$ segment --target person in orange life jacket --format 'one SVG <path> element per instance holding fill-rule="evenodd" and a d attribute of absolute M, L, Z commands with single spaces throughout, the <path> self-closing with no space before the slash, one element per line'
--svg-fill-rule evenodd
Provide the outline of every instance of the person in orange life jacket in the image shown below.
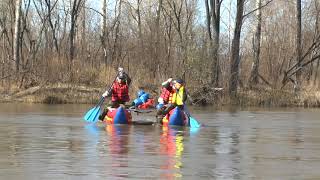
<path fill-rule="evenodd" d="M 174 93 L 173 92 L 171 103 L 170 101 L 166 108 L 163 112 L 163 115 L 165 115 L 170 112 L 170 111 L 176 107 L 183 109 L 184 107 L 185 102 L 187 99 L 187 94 L 186 90 L 184 86 L 184 81 L 182 79 L 178 78 L 177 80 L 173 81 L 173 85 Z"/>
<path fill-rule="evenodd" d="M 159 115 L 163 114 L 163 110 L 166 109 L 167 104 L 172 100 L 172 96 L 174 92 L 172 91 L 174 91 L 172 82 L 172 78 L 169 78 L 169 79 L 165 81 L 161 84 L 162 88 L 160 97 L 158 99 L 158 105 L 156 106 L 157 110 L 157 115 Z"/>
<path fill-rule="evenodd" d="M 108 90 L 101 96 L 105 97 L 109 97 L 111 96 L 111 108 L 118 108 L 121 105 L 123 105 L 130 100 L 129 93 L 129 86 L 131 82 L 131 78 L 129 77 L 127 73 L 124 72 L 123 68 L 119 67 L 118 71 L 119 71 L 116 81 L 113 82 L 112 88 L 109 92 Z M 110 108 L 110 107 L 108 107 L 104 109 L 103 113 L 99 116 L 99 120 L 101 120 L 103 121 L 108 112 L 108 108 Z"/>

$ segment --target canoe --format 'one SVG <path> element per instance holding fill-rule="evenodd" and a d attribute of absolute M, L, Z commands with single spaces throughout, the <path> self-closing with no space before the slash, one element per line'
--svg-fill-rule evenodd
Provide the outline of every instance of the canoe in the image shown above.
<path fill-rule="evenodd" d="M 176 107 L 170 111 L 162 120 L 162 125 L 165 126 L 189 126 L 189 120 L 187 116 L 183 110 L 180 108 Z"/>
<path fill-rule="evenodd" d="M 134 110 L 126 109 L 120 106 L 119 108 L 109 108 L 109 110 L 106 116 L 104 121 L 108 124 L 135 124 L 140 125 L 138 124 L 145 125 L 151 125 L 155 123 L 151 122 L 138 122 L 132 121 L 132 116 L 130 112 Z M 162 120 L 162 125 L 165 126 L 189 126 L 189 119 L 185 113 L 181 108 L 175 107 L 177 108 L 172 109 Z"/>
<path fill-rule="evenodd" d="M 126 109 L 122 107 L 118 107 L 120 108 L 109 108 L 109 110 L 106 116 L 105 117 L 104 122 L 107 124 L 121 124 L 140 125 L 152 125 L 156 122 L 148 121 L 132 121 L 132 117 L 131 113 L 134 112 L 141 113 L 145 113 L 145 112 L 140 110 L 134 109 Z"/>
<path fill-rule="evenodd" d="M 106 116 L 105 117 L 104 121 L 108 124 L 131 124 L 132 120 L 131 112 L 128 110 L 120 106 L 121 107 L 115 108 L 109 108 L 109 110 Z"/>

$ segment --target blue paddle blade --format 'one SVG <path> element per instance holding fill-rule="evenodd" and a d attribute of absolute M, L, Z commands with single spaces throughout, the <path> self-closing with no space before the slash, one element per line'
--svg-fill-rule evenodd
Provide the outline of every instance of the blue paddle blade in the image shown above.
<path fill-rule="evenodd" d="M 97 122 L 101 111 L 100 107 L 98 107 L 98 111 L 96 112 L 94 117 L 91 118 L 91 122 L 96 123 Z"/>
<path fill-rule="evenodd" d="M 100 107 L 103 103 L 105 98 L 103 97 L 101 97 L 97 105 L 89 110 L 86 114 L 85 113 L 84 120 L 87 122 L 95 122 L 97 121 L 100 114 L 101 109 L 100 108 Z"/>
<path fill-rule="evenodd" d="M 85 114 L 84 119 L 84 120 L 89 121 L 90 116 L 93 114 L 96 109 L 96 107 L 95 107 L 91 109 Z"/>
<path fill-rule="evenodd" d="M 101 107 L 97 106 L 93 108 L 88 111 L 84 117 L 84 120 L 88 122 L 94 122 L 98 117 L 100 113 L 100 108 Z"/>
<path fill-rule="evenodd" d="M 190 116 L 189 119 L 190 117 L 190 127 L 193 128 L 197 128 L 201 127 L 201 126 L 200 122 L 199 124 L 197 120 Z"/>

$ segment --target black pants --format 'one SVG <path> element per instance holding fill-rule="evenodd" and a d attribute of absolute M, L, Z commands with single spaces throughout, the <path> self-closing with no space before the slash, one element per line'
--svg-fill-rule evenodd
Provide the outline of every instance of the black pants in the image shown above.
<path fill-rule="evenodd" d="M 157 111 L 157 115 L 165 115 L 170 112 L 170 111 L 176 107 L 180 108 L 182 110 L 184 109 L 184 105 L 169 104 L 166 105 L 162 107 L 162 108 Z"/>
<path fill-rule="evenodd" d="M 170 112 L 170 111 L 176 107 L 180 108 L 182 110 L 184 109 L 184 105 L 168 104 L 164 106 L 157 111 L 157 122 L 162 124 L 162 120 L 164 116 Z"/>

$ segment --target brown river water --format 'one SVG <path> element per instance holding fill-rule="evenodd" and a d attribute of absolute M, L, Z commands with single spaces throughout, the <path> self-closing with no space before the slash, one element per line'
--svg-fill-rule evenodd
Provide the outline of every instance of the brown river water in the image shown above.
<path fill-rule="evenodd" d="M 85 112 L 90 109 L 92 105 L 53 105 L 31 104 L 0 104 L 0 179 L 12 180 L 21 179 L 73 179 L 77 180 L 82 179 L 282 179 L 320 179 L 320 109 L 306 109 L 300 108 L 280 109 L 262 109 L 258 108 L 246 109 L 234 109 L 215 110 L 210 107 L 205 108 L 189 107 L 192 116 L 206 126 L 197 129 L 183 128 L 164 128 L 159 126 L 145 125 L 138 125 L 106 126 L 101 123 L 94 125 L 88 125 L 81 119 Z M 134 114 L 134 120 L 149 121 L 156 120 L 152 112 L 147 114 Z"/>

